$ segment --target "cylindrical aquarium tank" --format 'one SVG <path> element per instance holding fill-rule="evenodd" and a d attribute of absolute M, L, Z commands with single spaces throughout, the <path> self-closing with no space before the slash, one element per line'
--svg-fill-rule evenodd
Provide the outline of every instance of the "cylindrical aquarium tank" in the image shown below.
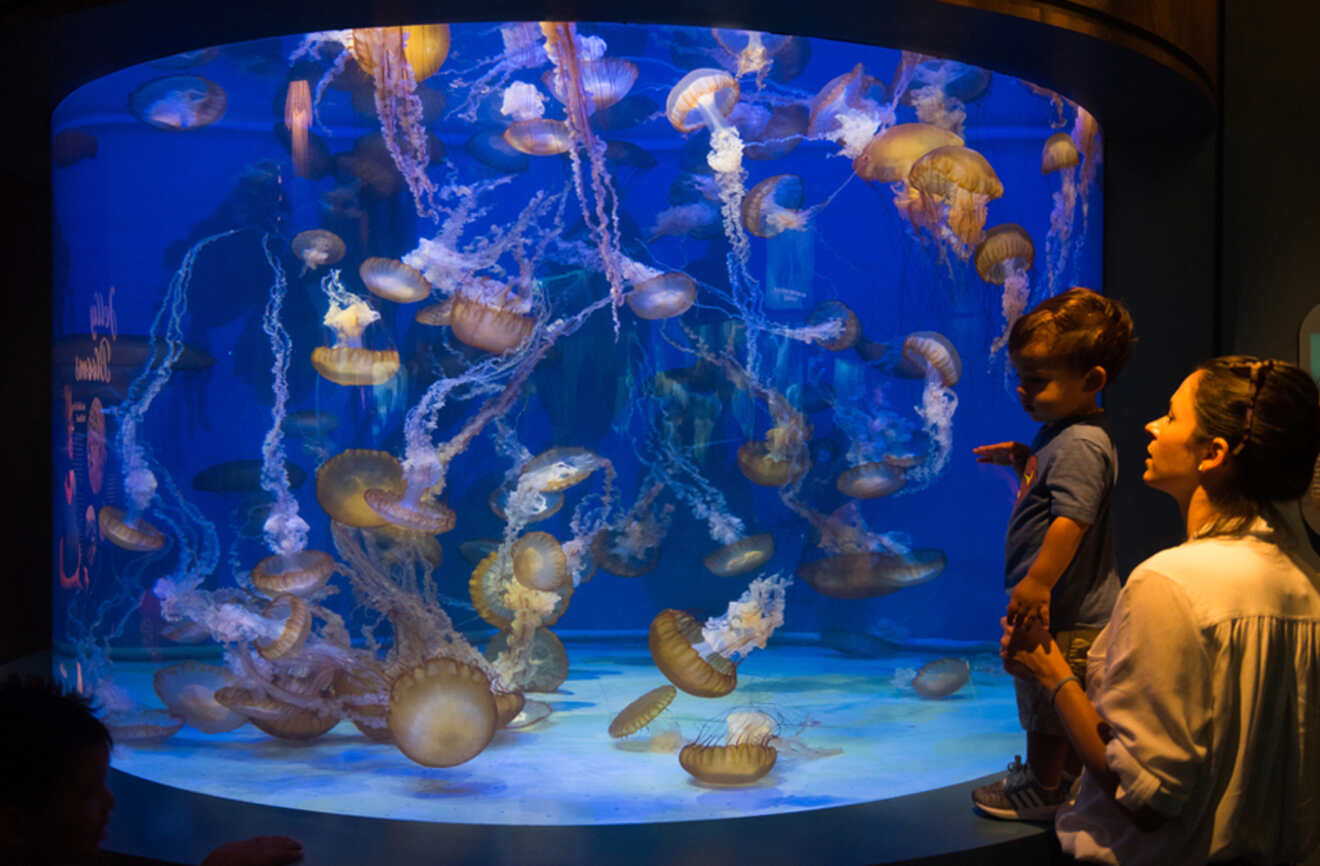
<path fill-rule="evenodd" d="M 1089 112 L 1048 89 L 948 58 L 791 35 L 690 27 L 534 22 L 407 26 L 312 33 L 206 48 L 119 70 L 73 91 L 52 118 L 56 209 L 54 478 L 56 676 L 97 700 L 115 737 L 114 767 L 151 781 L 227 798 L 331 813 L 455 823 L 534 825 L 660 822 L 783 813 L 903 796 L 998 771 L 1022 744 L 1013 689 L 996 653 L 1004 605 L 1003 530 L 1018 484 L 1008 470 L 976 463 L 974 445 L 1032 438 L 1006 357 L 1006 331 L 1026 307 L 1076 284 L 1100 289 L 1100 132 Z"/>

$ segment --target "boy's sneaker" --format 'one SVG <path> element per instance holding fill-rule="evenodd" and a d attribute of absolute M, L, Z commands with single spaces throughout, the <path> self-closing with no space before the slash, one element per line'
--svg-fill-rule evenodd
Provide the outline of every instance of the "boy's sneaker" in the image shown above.
<path fill-rule="evenodd" d="M 1068 788 L 1062 784 L 1053 789 L 1046 788 L 1037 781 L 1029 767 L 1021 762 L 1020 756 L 1015 756 L 1015 761 L 1008 766 L 1008 775 L 1003 779 L 976 789 L 972 793 L 972 799 L 975 807 L 989 815 L 1003 819 L 1029 821 L 1050 821 L 1068 796 Z"/>

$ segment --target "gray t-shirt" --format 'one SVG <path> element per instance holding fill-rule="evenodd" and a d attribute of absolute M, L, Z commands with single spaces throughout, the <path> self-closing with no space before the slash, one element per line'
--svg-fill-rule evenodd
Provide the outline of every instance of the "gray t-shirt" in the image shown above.
<path fill-rule="evenodd" d="M 1066 517 L 1088 525 L 1074 557 L 1052 590 L 1050 610 L 1051 630 L 1102 627 L 1108 622 L 1120 585 L 1115 563 L 1111 508 L 1118 467 L 1117 453 L 1108 434 L 1104 412 L 1043 425 L 1032 444 L 1031 453 L 1019 489 L 1017 502 L 1010 517 L 1005 542 L 1005 586 L 1011 590 L 1024 578 L 1042 546 L 1049 525 L 1057 517 Z"/>

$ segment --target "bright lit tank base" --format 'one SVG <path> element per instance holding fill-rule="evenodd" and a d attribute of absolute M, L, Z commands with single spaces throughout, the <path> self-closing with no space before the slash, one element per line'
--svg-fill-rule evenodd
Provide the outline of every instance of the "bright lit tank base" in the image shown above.
<path fill-rule="evenodd" d="M 898 653 L 879 658 L 850 658 L 824 648 L 785 641 L 753 654 L 740 668 L 738 690 L 723 699 L 704 699 L 681 694 L 649 729 L 617 742 L 606 731 L 613 716 L 636 697 L 663 683 L 641 637 L 565 639 L 573 669 L 557 693 L 528 695 L 554 707 L 550 718 L 522 730 L 500 730 L 489 747 L 468 763 L 440 771 L 415 764 L 392 746 L 370 743 L 346 719 L 324 736 L 306 743 L 275 740 L 248 725 L 226 734 L 206 735 L 187 726 L 163 745 L 115 748 L 112 764 L 118 770 L 160 784 L 233 800 L 333 814 L 433 822 L 511 825 L 589 825 L 710 820 L 821 809 L 905 796 L 958 783 L 999 771 L 1023 748 L 1012 683 L 984 644 L 961 652 L 951 647 Z M 784 747 L 771 774 L 746 788 L 715 787 L 697 782 L 680 767 L 676 752 L 650 752 L 650 737 L 678 723 L 685 743 L 717 724 L 730 709 L 753 705 L 794 725 L 781 733 L 814 750 L 844 750 L 830 757 L 809 757 Z M 945 655 L 961 655 L 973 664 L 971 683 L 948 699 L 920 698 L 907 683 L 920 665 Z M 121 682 L 145 705 L 156 704 L 150 681 L 155 663 L 122 663 Z"/>

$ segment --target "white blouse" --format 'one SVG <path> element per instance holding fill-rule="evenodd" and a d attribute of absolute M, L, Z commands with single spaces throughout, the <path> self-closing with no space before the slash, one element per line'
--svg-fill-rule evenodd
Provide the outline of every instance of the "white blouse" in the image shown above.
<path fill-rule="evenodd" d="M 1260 520 L 1247 536 L 1193 540 L 1153 556 L 1137 567 L 1120 593 L 1110 622 L 1088 653 L 1088 694 L 1114 734 L 1107 746 L 1107 764 L 1119 777 L 1116 806 L 1085 773 L 1076 799 L 1057 814 L 1056 828 L 1063 849 L 1078 859 L 1111 864 L 1195 864 L 1246 856 L 1264 863 L 1299 863 L 1320 845 L 1320 598 L 1315 571 L 1265 539 L 1269 526 Z M 1139 830 L 1128 813 L 1147 807 L 1168 819 L 1154 831 Z"/>

